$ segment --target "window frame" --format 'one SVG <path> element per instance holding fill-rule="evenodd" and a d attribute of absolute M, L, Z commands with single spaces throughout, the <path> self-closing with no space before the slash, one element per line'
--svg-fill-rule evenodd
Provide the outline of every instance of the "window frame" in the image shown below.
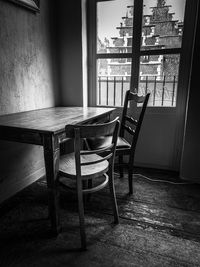
<path fill-rule="evenodd" d="M 130 89 L 133 90 L 138 87 L 139 81 L 140 59 L 141 56 L 167 55 L 177 54 L 175 55 L 180 55 L 179 70 L 177 91 L 176 108 L 178 108 L 178 113 L 182 113 L 187 101 L 187 97 L 189 82 L 191 74 L 191 67 L 195 35 L 195 31 L 197 19 L 197 13 L 199 0 L 186 0 L 184 19 L 184 24 L 181 48 L 171 48 L 147 50 L 141 50 L 142 19 L 143 13 L 143 0 L 133 0 L 134 8 L 133 25 L 132 44 L 132 53 L 97 53 L 96 49 L 97 45 L 97 5 L 98 2 L 107 2 L 113 0 L 87 0 L 87 12 L 88 10 L 87 19 L 88 43 L 88 102 L 89 106 L 97 106 L 96 102 L 97 98 L 96 78 L 97 74 L 97 60 L 107 58 L 132 58 L 132 63 Z M 155 111 L 155 109 L 161 108 L 165 110 L 175 108 L 173 107 L 168 107 L 150 106 L 149 108 Z"/>

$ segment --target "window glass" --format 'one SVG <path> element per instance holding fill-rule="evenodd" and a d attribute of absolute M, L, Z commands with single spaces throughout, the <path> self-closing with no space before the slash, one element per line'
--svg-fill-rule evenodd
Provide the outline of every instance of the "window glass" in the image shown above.
<path fill-rule="evenodd" d="M 181 52 L 185 6 L 186 0 L 144 0 L 142 21 L 141 42 L 140 50 L 132 44 L 133 22 L 133 17 L 134 9 L 133 0 L 111 0 L 107 1 L 97 1 L 97 27 L 96 31 L 97 35 L 95 37 L 97 41 L 96 56 L 96 66 L 95 73 L 97 73 L 95 84 L 97 88 L 94 99 L 98 105 L 119 106 L 123 106 L 124 97 L 126 90 L 130 89 L 131 69 L 131 59 L 134 54 L 135 62 L 139 62 L 138 58 L 140 57 L 140 63 L 134 66 L 133 74 L 139 77 L 139 84 L 133 86 L 138 90 L 139 94 L 145 94 L 150 90 L 151 94 L 148 106 L 164 107 L 162 106 L 172 107 L 176 106 L 179 66 Z M 170 52 L 163 51 L 170 48 Z M 134 8 L 138 8 L 136 4 Z M 154 51 L 155 49 L 161 52 Z M 114 53 L 119 55 L 112 55 Z"/>
<path fill-rule="evenodd" d="M 132 43 L 132 36 L 133 14 L 133 0 L 117 0 L 113 1 L 105 1 L 97 3 L 97 53 L 127 53 L 131 52 L 132 48 L 131 49 Z"/>
<path fill-rule="evenodd" d="M 130 89 L 131 64 L 131 59 L 129 58 L 112 58 L 108 59 L 98 59 L 97 64 L 97 101 L 98 105 L 121 106 L 123 106 L 125 92 Z"/>
<path fill-rule="evenodd" d="M 185 4 L 186 0 L 144 0 L 143 17 L 142 37 L 141 42 L 141 50 L 163 49 L 174 48 L 181 48 L 184 22 L 184 16 Z"/>
<path fill-rule="evenodd" d="M 148 106 L 159 106 L 176 107 L 176 101 L 178 78 L 179 66 L 180 56 L 176 54 L 172 54 L 170 55 L 162 55 L 144 56 L 140 57 L 140 73 L 139 90 L 139 94 L 144 94 L 147 92 L 151 92 L 149 101 Z"/>

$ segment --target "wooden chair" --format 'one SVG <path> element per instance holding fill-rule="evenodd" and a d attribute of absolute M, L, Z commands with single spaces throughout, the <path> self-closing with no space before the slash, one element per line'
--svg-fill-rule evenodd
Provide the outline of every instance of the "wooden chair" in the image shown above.
<path fill-rule="evenodd" d="M 137 142 L 142 123 L 147 105 L 150 94 L 150 92 L 144 96 L 138 96 L 137 94 L 133 93 L 128 89 L 125 96 L 124 104 L 121 121 L 119 137 L 118 137 L 116 149 L 116 154 L 119 158 L 119 165 L 118 163 L 121 178 L 123 175 L 123 168 L 126 167 L 128 168 L 129 193 L 132 194 L 133 192 L 133 181 L 132 183 L 133 175 L 134 159 L 136 147 Z M 104 137 L 96 138 L 90 138 L 86 140 L 86 144 L 89 149 L 101 149 L 105 146 L 108 146 L 111 141 L 111 137 L 109 136 L 102 138 Z M 133 101 L 135 105 L 141 104 L 141 110 L 138 118 L 132 115 L 128 115 L 128 107 L 131 101 Z M 124 161 L 124 156 L 127 155 L 129 160 Z M 128 139 L 128 135 L 130 136 Z"/>
<path fill-rule="evenodd" d="M 61 186 L 68 189 L 67 178 L 76 180 L 76 188 L 78 200 L 78 205 L 80 226 L 81 244 L 82 249 L 86 249 L 86 238 L 84 222 L 84 209 L 83 194 L 92 193 L 103 189 L 108 183 L 110 191 L 112 204 L 114 215 L 114 223 L 119 223 L 118 210 L 116 200 L 114 184 L 113 171 L 114 167 L 114 160 L 116 145 L 119 129 L 119 122 L 117 117 L 116 119 L 110 122 L 102 124 L 94 125 L 67 125 L 65 129 L 66 131 L 66 137 L 74 139 L 74 153 L 66 154 L 60 157 L 59 174 L 58 182 Z M 112 135 L 112 140 L 109 145 L 99 150 L 91 151 L 87 151 L 81 150 L 81 143 L 82 139 L 87 138 L 96 138 L 105 135 Z M 97 186 L 93 187 L 91 182 L 90 186 L 84 189 L 83 186 L 83 182 L 91 181 L 100 177 L 104 177 L 103 182 Z"/>

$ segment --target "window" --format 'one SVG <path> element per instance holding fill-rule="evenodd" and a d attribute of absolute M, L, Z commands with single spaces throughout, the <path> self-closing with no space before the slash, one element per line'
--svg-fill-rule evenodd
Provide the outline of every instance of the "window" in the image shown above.
<path fill-rule="evenodd" d="M 179 69 L 181 58 L 184 54 L 182 49 L 186 0 L 146 0 L 142 1 L 126 0 L 89 0 L 89 55 L 90 59 L 89 64 L 89 73 L 90 97 L 89 102 L 91 105 L 108 106 L 122 106 L 125 93 L 129 88 L 136 91 L 141 95 L 150 90 L 151 94 L 149 102 L 149 106 L 156 107 L 176 107 L 179 78 Z"/>
<path fill-rule="evenodd" d="M 139 55 L 140 53 L 139 74 L 139 84 L 138 89 L 139 93 L 143 94 L 150 90 L 152 96 L 150 97 L 149 106 L 168 107 L 175 107 L 176 105 L 180 59 L 181 51 L 184 22 L 185 0 L 144 0 L 143 4 L 142 28 L 141 41 Z"/>

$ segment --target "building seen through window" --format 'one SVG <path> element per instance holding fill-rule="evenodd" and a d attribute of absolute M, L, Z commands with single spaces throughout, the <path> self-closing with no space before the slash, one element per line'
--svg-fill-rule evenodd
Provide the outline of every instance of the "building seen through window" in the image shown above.
<path fill-rule="evenodd" d="M 143 8 L 141 39 L 141 44 L 139 53 L 140 61 L 138 68 L 139 82 L 137 89 L 139 94 L 145 94 L 148 90 L 152 94 L 149 102 L 149 106 L 161 106 L 176 107 L 176 101 L 181 49 L 184 23 L 184 14 L 185 0 L 180 0 L 173 1 L 167 0 L 145 0 Z M 116 0 L 116 6 L 120 6 L 121 10 L 119 16 L 123 13 L 122 17 L 118 17 L 118 25 L 112 25 L 113 31 L 106 30 L 106 26 L 109 14 L 104 12 L 104 8 L 113 12 L 115 7 L 113 1 L 104 2 L 98 2 L 97 9 L 97 105 L 122 106 L 125 92 L 130 86 L 132 53 L 134 49 L 133 39 L 134 15 L 134 6 L 131 1 L 122 1 Z M 117 17 L 115 22 L 117 23 Z"/>

